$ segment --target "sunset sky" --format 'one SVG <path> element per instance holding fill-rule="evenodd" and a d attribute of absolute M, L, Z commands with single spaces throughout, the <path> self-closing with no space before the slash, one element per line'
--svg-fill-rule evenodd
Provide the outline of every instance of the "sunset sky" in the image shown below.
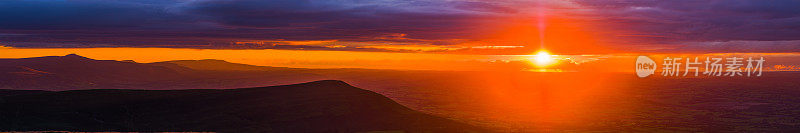
<path fill-rule="evenodd" d="M 770 65 L 798 66 L 800 47 L 800 1 L 733 0 L 729 1 L 703 0 L 696 1 L 600 0 L 378 0 L 155 0 L 129 1 L 97 0 L 23 0 L 25 1 L 0 1 L 0 58 L 17 58 L 67 54 L 74 53 L 92 58 L 112 60 L 134 60 L 138 62 L 151 62 L 184 59 L 221 59 L 233 62 L 257 65 L 320 68 L 355 68 L 459 70 L 492 69 L 532 70 L 541 68 L 528 60 L 535 59 L 538 51 L 547 51 L 559 65 L 547 66 L 556 69 L 573 67 L 590 62 L 601 62 L 626 65 L 636 55 L 673 55 L 694 56 L 723 55 L 766 56 Z"/>

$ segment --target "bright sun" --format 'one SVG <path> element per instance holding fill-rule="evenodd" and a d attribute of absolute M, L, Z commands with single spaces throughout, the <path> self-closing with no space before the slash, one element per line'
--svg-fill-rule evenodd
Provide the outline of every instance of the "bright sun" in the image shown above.
<path fill-rule="evenodd" d="M 546 51 L 542 50 L 540 51 L 538 51 L 533 60 L 535 66 L 540 67 L 545 67 L 553 64 L 554 63 L 554 59 L 553 59 L 551 54 Z"/>

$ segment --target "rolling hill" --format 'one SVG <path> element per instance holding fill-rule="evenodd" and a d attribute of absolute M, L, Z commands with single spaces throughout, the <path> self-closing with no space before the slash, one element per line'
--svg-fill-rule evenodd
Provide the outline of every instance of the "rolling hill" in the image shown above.
<path fill-rule="evenodd" d="M 405 107 L 379 94 L 351 86 L 344 82 L 333 80 L 324 80 L 299 84 L 265 87 L 235 89 L 169 90 L 120 90 L 110 89 L 30 92 L 0 95 L 0 131 L 173 131 L 253 132 L 355 132 L 378 131 L 433 132 L 483 132 L 483 129 L 418 112 Z M 0 91 L 2 93 L 15 91 Z"/>
<path fill-rule="evenodd" d="M 326 79 L 326 77 L 289 68 L 265 67 L 238 64 L 217 60 L 198 60 L 192 61 L 188 60 L 151 63 L 138 63 L 130 61 L 96 60 L 73 54 L 63 56 L 52 56 L 16 59 L 0 59 L 0 89 L 25 89 L 58 91 L 63 90 L 98 89 L 144 89 L 153 90 L 176 89 L 226 89 L 265 86 L 307 82 Z"/>

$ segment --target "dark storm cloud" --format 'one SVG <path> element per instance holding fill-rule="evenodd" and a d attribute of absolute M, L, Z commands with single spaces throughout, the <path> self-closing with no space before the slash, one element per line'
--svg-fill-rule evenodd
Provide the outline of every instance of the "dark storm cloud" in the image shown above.
<path fill-rule="evenodd" d="M 311 45 L 278 45 L 267 47 L 236 46 L 234 42 L 279 40 L 290 41 L 323 40 L 337 40 L 341 43 L 375 43 L 397 45 L 413 44 L 444 45 L 454 45 L 478 39 L 493 30 L 487 25 L 503 25 L 504 19 L 519 17 L 530 18 L 536 16 L 533 8 L 548 8 L 547 3 L 564 3 L 547 1 L 538 2 L 506 0 L 496 1 L 481 1 L 461 0 L 451 1 L 429 0 L 141 0 L 137 1 L 93 0 L 63 1 L 51 0 L 28 0 L 24 1 L 0 1 L 0 44 L 16 47 L 178 47 L 201 48 L 251 48 L 321 50 L 386 51 L 378 49 L 363 49 L 355 47 L 330 47 Z M 742 46 L 747 42 L 749 47 L 770 47 L 773 43 L 757 41 L 783 41 L 800 40 L 800 1 L 767 1 L 753 0 L 709 1 L 587 0 L 578 0 L 550 7 L 549 13 L 571 14 L 567 17 L 587 21 L 595 21 L 597 26 L 613 30 L 613 32 L 597 31 L 612 39 L 623 40 L 643 45 L 652 44 L 679 44 L 685 48 L 695 48 L 697 52 L 706 49 L 718 50 L 718 47 L 708 47 L 704 45 L 734 42 L 731 46 Z M 796 48 L 799 44 L 780 42 L 782 48 Z M 768 48 L 760 48 L 760 51 L 787 52 Z M 789 52 L 800 52 L 797 48 Z"/>
<path fill-rule="evenodd" d="M 415 38 L 427 39 L 460 38 L 470 34 L 470 27 L 496 17 L 485 13 L 508 12 L 486 4 L 464 3 L 456 2 L 416 1 L 370 1 L 364 0 L 336 1 L 288 0 L 260 1 L 241 0 L 237 1 L 208 1 L 193 3 L 186 8 L 187 12 L 203 15 L 222 25 L 232 28 L 281 29 L 275 32 L 287 32 L 294 35 L 281 37 L 285 39 L 328 39 L 359 40 L 363 39 L 354 37 L 374 37 L 389 33 L 401 33 L 408 34 Z M 442 31 L 447 31 L 453 34 L 435 34 Z"/>
<path fill-rule="evenodd" d="M 7 30 L 86 30 L 109 29 L 126 29 L 174 22 L 179 19 L 190 19 L 169 13 L 164 4 L 170 4 L 169 2 L 161 1 L 133 1 L 129 2 L 115 1 L 94 0 L 80 1 L 56 1 L 34 0 L 28 0 L 24 1 L 0 1 L 0 28 Z"/>
<path fill-rule="evenodd" d="M 587 0 L 575 2 L 585 7 L 599 11 L 597 16 L 604 21 L 615 22 L 609 24 L 620 29 L 626 30 L 636 33 L 656 35 L 666 35 L 669 42 L 698 41 L 721 41 L 744 40 L 770 41 L 791 40 L 800 40 L 800 1 L 785 0 L 781 1 L 746 0 L 676 0 L 662 1 L 618 0 Z"/>
<path fill-rule="evenodd" d="M 389 34 L 403 33 L 415 38 L 436 40 L 469 36 L 472 30 L 471 25 L 488 19 L 481 20 L 481 18 L 493 18 L 492 14 L 513 12 L 513 9 L 500 7 L 489 3 L 471 2 L 407 1 L 384 1 L 362 0 L 328 1 L 306 0 L 212 0 L 190 1 L 96 1 L 0 1 L 0 34 L 25 34 L 12 36 L 0 36 L 0 43 L 17 47 L 64 47 L 85 46 L 89 47 L 102 46 L 153 46 L 160 47 L 172 45 L 176 47 L 189 46 L 189 47 L 209 45 L 222 47 L 238 40 L 323 40 L 360 41 L 367 42 L 374 38 Z"/>

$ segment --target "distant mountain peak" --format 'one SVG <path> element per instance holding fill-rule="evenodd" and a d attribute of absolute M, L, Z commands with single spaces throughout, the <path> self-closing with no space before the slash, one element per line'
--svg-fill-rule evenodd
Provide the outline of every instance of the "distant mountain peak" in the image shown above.
<path fill-rule="evenodd" d="M 197 70 L 226 70 L 249 71 L 254 71 L 275 70 L 279 67 L 270 67 L 250 65 L 248 64 L 235 63 L 217 59 L 203 59 L 201 60 L 178 60 L 159 62 L 153 64 L 162 64 L 166 63 L 171 64 L 175 64 L 180 66 L 189 68 Z M 278 68 L 284 70 L 287 68 Z"/>
<path fill-rule="evenodd" d="M 74 53 L 70 53 L 72 54 L 65 55 L 65 57 L 84 57 L 79 55 L 78 55 Z"/>
<path fill-rule="evenodd" d="M 305 83 L 308 84 L 314 84 L 331 85 L 344 86 L 348 86 L 352 87 L 352 86 L 345 82 L 340 80 L 319 80 L 321 81 L 316 81 Z"/>
<path fill-rule="evenodd" d="M 75 54 L 76 53 L 71 53 L 73 54 L 69 54 L 62 57 L 64 58 L 71 59 L 91 59 L 89 58 Z"/>
<path fill-rule="evenodd" d="M 228 61 L 216 59 L 203 59 L 198 61 L 206 61 L 221 62 L 228 62 Z"/>
<path fill-rule="evenodd" d="M 165 61 L 162 63 L 176 63 L 180 64 L 191 63 L 205 63 L 226 64 L 238 64 L 236 63 L 232 63 L 224 60 L 214 59 L 203 59 L 199 60 L 179 60 Z"/>

